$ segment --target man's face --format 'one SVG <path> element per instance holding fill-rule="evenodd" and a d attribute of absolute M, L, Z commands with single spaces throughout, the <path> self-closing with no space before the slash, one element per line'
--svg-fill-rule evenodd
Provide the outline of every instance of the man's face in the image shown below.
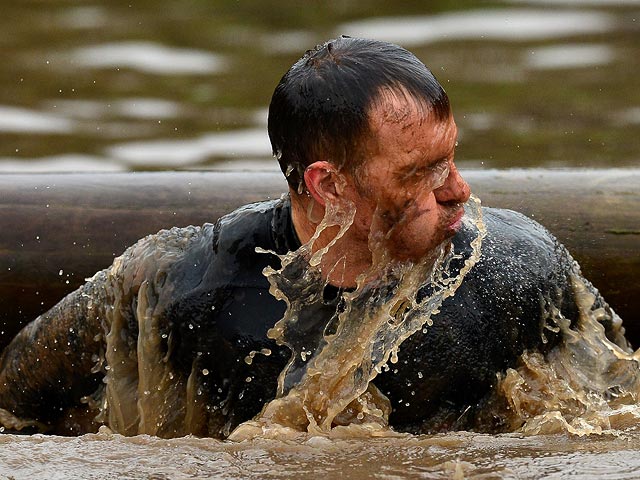
<path fill-rule="evenodd" d="M 459 174 L 453 162 L 457 136 L 457 128 L 452 116 L 443 121 L 433 120 L 432 114 L 401 95 L 390 95 L 378 106 L 373 108 L 370 114 L 371 135 L 366 144 L 366 158 L 353 176 L 347 175 L 357 212 L 351 233 L 356 240 L 369 242 L 371 250 L 383 247 L 397 260 L 418 260 L 430 252 L 438 245 L 453 236 L 459 228 L 463 210 L 462 204 L 468 200 L 470 193 L 468 185 Z"/>

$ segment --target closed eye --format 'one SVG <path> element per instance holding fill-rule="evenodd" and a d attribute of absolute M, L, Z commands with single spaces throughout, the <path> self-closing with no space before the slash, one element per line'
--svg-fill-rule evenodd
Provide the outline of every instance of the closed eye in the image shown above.
<path fill-rule="evenodd" d="M 430 190 L 434 190 L 442 186 L 445 182 L 449 175 L 450 171 L 450 161 L 446 158 L 437 162 L 429 167 L 431 172 L 428 180 L 429 184 L 428 187 Z"/>
<path fill-rule="evenodd" d="M 414 167 L 401 173 L 400 178 L 402 182 L 420 183 L 421 188 L 435 189 L 442 185 L 448 176 L 449 174 L 450 163 L 448 158 L 443 158 L 427 166 Z"/>

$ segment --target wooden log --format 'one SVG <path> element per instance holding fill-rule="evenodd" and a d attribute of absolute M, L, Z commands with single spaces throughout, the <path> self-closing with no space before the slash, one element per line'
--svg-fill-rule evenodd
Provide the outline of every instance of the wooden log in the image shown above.
<path fill-rule="evenodd" d="M 275 172 L 181 172 L 106 174 L 4 174 L 0 178 L 0 351 L 20 328 L 47 309 L 97 271 L 110 265 L 113 259 L 139 238 L 163 228 L 211 222 L 242 204 L 279 196 L 287 189 L 282 174 Z M 583 271 L 625 321 L 628 335 L 637 346 L 640 342 L 640 169 L 590 170 L 470 170 L 462 173 L 485 205 L 518 210 L 541 222 L 565 244 L 582 266 Z"/>

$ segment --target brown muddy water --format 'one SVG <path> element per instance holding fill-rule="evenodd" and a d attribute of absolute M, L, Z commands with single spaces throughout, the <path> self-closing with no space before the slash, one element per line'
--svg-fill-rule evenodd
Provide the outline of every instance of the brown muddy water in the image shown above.
<path fill-rule="evenodd" d="M 462 167 L 623 167 L 640 165 L 640 90 L 635 59 L 640 57 L 640 0 L 576 0 L 447 1 L 390 3 L 381 1 L 325 2 L 304 7 L 293 1 L 98 2 L 57 0 L 12 2 L 0 0 L 0 49 L 0 171 L 108 171 L 253 168 L 275 169 L 266 135 L 266 108 L 273 88 L 288 66 L 308 47 L 342 33 L 394 41 L 412 50 L 432 68 L 450 95 L 461 134 L 457 163 Z M 462 432 L 423 436 L 381 434 L 379 438 L 337 437 L 256 438 L 235 442 L 187 437 L 167 440 L 145 435 L 126 437 L 108 431 L 76 437 L 0 435 L 0 478 L 299 478 L 304 476 L 334 478 L 640 478 L 640 431 L 630 425 L 597 434 L 486 435 Z"/>
<path fill-rule="evenodd" d="M 188 437 L 166 440 L 148 436 L 125 437 L 109 433 L 92 434 L 77 438 L 68 438 L 37 435 L 29 437 L 10 435 L 1 436 L 0 478 L 95 479 L 171 479 L 204 478 L 244 479 L 253 478 L 293 479 L 306 478 L 349 479 L 371 478 L 386 479 L 460 479 L 465 478 L 488 479 L 640 479 L 640 432 L 633 432 L 582 438 L 563 435 L 542 435 L 525 437 L 511 434 L 486 435 L 463 432 L 429 436 L 406 436 L 398 438 L 361 439 L 327 439 L 317 436 L 304 441 L 271 440 L 259 439 L 238 443 Z"/>

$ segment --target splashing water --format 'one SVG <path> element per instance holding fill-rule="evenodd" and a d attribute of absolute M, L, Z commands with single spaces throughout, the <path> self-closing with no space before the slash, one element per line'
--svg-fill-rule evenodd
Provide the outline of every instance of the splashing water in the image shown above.
<path fill-rule="evenodd" d="M 192 227 L 177 234 L 177 230 L 162 231 L 155 237 L 148 237 L 116 260 L 106 276 L 107 294 L 100 303 L 106 308 L 103 322 L 106 334 L 105 365 L 105 387 L 94 394 L 96 405 L 100 410 L 99 421 L 106 422 L 113 431 L 126 435 L 147 434 L 163 437 L 172 437 L 201 433 L 207 426 L 202 391 L 196 378 L 199 367 L 198 357 L 193 362 L 190 375 L 186 376 L 168 361 L 173 350 L 171 333 L 163 313 L 172 300 L 176 286 L 166 280 L 168 269 L 198 230 Z M 125 312 L 127 304 L 136 305 L 135 325 Z M 132 258 L 145 258 L 141 265 L 128 261 Z M 144 269 L 153 271 L 155 275 L 149 275 Z"/>
<path fill-rule="evenodd" d="M 387 427 L 390 404 L 384 395 L 370 382 L 391 363 L 396 363 L 398 350 L 405 339 L 432 322 L 431 318 L 438 310 L 444 300 L 454 294 L 466 275 L 480 257 L 482 240 L 485 234 L 479 200 L 473 197 L 466 206 L 465 224 L 476 232 L 468 257 L 455 252 L 451 243 L 445 242 L 427 257 L 417 262 L 391 262 L 383 251 L 380 260 L 359 277 L 355 290 L 341 292 L 342 305 L 330 325 L 323 329 L 320 338 L 312 340 L 300 331 L 309 332 L 299 320 L 321 300 L 327 284 L 318 268 L 321 256 L 342 236 L 353 220 L 354 210 L 343 216 L 336 216 L 334 212 L 328 212 L 313 238 L 298 250 L 281 256 L 282 268 L 278 270 L 269 269 L 265 273 L 271 285 L 271 293 L 287 303 L 286 315 L 269 331 L 269 336 L 292 349 L 292 358 L 279 377 L 278 397 L 264 407 L 257 419 L 239 426 L 229 438 L 237 441 L 259 435 L 283 435 L 283 429 L 292 432 L 307 432 L 313 435 L 330 433 L 338 425 L 360 425 L 360 431 L 370 435 L 391 434 Z M 310 256 L 313 243 L 324 229 L 338 224 L 341 228 L 331 243 L 324 249 Z M 428 286 L 429 292 L 425 295 L 423 286 Z M 313 347 L 301 346 L 301 342 Z"/>
<path fill-rule="evenodd" d="M 525 352 L 521 357 L 519 366 L 499 375 L 497 394 L 503 396 L 508 407 L 503 413 L 510 422 L 512 431 L 519 431 L 526 434 L 545 434 L 567 432 L 578 435 L 599 434 L 604 432 L 616 434 L 625 429 L 635 428 L 640 419 L 640 372 L 639 368 L 640 350 L 632 352 L 623 336 L 621 321 L 617 315 L 603 307 L 596 307 L 596 298 L 590 287 L 576 270 L 571 277 L 580 316 L 574 326 L 553 305 L 549 306 L 548 328 L 560 331 L 564 340 L 545 356 L 538 352 Z M 601 320 L 612 317 L 614 332 L 607 337 Z"/>

